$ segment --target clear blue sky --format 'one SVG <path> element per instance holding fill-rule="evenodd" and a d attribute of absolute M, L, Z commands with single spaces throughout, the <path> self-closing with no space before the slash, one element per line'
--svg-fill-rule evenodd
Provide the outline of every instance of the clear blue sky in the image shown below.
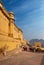
<path fill-rule="evenodd" d="M 8 11 L 13 11 L 14 12 L 16 21 L 15 22 L 17 25 L 19 27 L 23 30 L 24 36 L 27 40 L 34 39 L 44 39 L 44 0 L 2 0 L 3 3 L 5 7 Z"/>

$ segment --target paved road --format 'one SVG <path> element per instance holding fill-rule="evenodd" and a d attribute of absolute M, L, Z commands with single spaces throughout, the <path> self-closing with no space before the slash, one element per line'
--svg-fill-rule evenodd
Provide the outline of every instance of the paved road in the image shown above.
<path fill-rule="evenodd" d="M 17 54 L 15 54 L 11 55 L 13 56 L 5 57 L 5 59 L 0 60 L 0 65 L 44 65 L 44 53 L 38 53 L 26 52 L 21 52 Z"/>

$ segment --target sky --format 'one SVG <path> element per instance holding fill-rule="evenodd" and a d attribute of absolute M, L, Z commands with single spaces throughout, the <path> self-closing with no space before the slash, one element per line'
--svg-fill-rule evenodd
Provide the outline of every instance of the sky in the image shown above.
<path fill-rule="evenodd" d="M 29 40 L 34 39 L 44 39 L 44 0 L 2 0 L 3 3 L 8 12 L 12 11 L 13 13 L 14 11 L 15 17 L 15 22 L 18 27 L 22 29 L 23 33 L 25 39 Z"/>

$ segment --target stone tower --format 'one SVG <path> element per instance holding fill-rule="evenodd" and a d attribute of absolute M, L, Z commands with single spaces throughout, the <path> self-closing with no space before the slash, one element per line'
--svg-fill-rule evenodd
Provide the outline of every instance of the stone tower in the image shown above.
<path fill-rule="evenodd" d="M 9 36 L 12 37 L 13 37 L 14 25 L 14 21 L 15 21 L 14 17 L 14 13 L 12 12 L 9 13 L 10 18 L 9 27 Z"/>

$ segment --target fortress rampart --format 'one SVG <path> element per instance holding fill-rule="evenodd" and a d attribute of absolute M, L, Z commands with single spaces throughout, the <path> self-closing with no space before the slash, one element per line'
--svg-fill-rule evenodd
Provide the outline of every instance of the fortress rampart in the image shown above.
<path fill-rule="evenodd" d="M 23 34 L 23 33 L 21 29 L 16 26 L 15 22 L 14 13 L 12 12 L 7 12 L 7 11 L 4 7 L 1 1 L 0 3 L 0 48 L 1 48 L 6 45 L 8 46 L 8 51 L 11 50 L 12 50 L 19 47 L 20 46 L 23 41 L 24 43 Z"/>

